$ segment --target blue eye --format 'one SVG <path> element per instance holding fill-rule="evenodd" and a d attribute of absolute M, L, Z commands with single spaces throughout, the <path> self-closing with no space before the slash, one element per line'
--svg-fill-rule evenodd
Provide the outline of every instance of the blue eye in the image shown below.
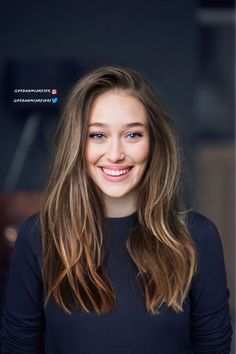
<path fill-rule="evenodd" d="M 100 137 L 103 136 L 104 138 L 104 135 L 100 133 L 93 133 L 89 135 L 89 137 L 94 138 L 96 140 L 101 140 Z"/>
<path fill-rule="evenodd" d="M 133 141 L 134 140 L 135 140 L 141 137 L 143 135 L 139 133 L 131 133 L 129 134 L 128 135 L 128 136 L 136 136 L 136 138 L 134 137 L 134 139 L 131 137 Z"/>
<path fill-rule="evenodd" d="M 104 134 L 100 133 L 92 133 L 88 136 L 94 140 L 104 140 L 105 136 Z M 134 133 L 129 133 L 127 136 L 131 138 L 131 140 L 136 140 L 143 136 L 142 134 L 133 132 Z"/>

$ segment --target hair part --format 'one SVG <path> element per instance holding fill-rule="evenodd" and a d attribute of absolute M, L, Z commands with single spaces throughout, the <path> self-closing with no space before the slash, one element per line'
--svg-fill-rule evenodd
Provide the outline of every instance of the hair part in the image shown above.
<path fill-rule="evenodd" d="M 44 307 L 52 296 L 57 303 L 66 313 L 71 313 L 70 308 L 76 305 L 83 312 L 94 312 L 98 314 L 111 312 L 116 305 L 116 296 L 104 265 L 105 256 L 108 251 L 105 237 L 104 206 L 96 187 L 86 171 L 85 154 L 89 117 L 94 100 L 100 95 L 111 90 L 125 90 L 140 101 L 146 110 L 150 137 L 150 149 L 147 166 L 139 188 L 137 203 L 138 226 L 131 231 L 126 243 L 127 249 L 137 268 L 148 312 L 157 315 L 163 302 L 178 312 L 183 310 L 183 302 L 189 291 L 192 279 L 197 269 L 196 251 L 187 226 L 187 212 L 184 208 L 180 192 L 181 160 L 176 136 L 172 119 L 162 105 L 153 89 L 144 77 L 132 69 L 115 66 L 105 66 L 97 69 L 81 78 L 71 91 L 61 116 L 56 136 L 56 149 L 43 207 L 40 214 L 43 243 L 43 277 L 45 289 Z"/>

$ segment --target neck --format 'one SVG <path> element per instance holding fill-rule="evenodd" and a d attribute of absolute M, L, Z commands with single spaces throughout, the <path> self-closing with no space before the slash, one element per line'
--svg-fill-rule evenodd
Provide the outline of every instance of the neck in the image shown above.
<path fill-rule="evenodd" d="M 105 209 L 105 213 L 106 217 L 124 217 L 130 215 L 136 211 L 137 209 L 135 196 L 130 197 L 132 196 L 128 196 L 123 198 L 114 198 L 106 196 L 104 197 Z"/>

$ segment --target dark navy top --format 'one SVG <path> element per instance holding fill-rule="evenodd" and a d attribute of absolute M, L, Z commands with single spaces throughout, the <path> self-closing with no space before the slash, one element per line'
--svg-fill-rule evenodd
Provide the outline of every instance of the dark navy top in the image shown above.
<path fill-rule="evenodd" d="M 227 287 L 224 261 L 221 240 L 216 227 L 209 219 L 195 212 L 188 213 L 189 230 L 197 248 L 199 263 L 198 273 L 192 281 L 191 289 L 184 303 L 184 311 L 178 314 L 172 309 L 163 304 L 160 315 L 152 315 L 146 311 L 144 301 L 137 275 L 138 271 L 125 246 L 129 231 L 138 223 L 137 212 L 125 217 L 113 218 L 106 218 L 106 236 L 109 240 L 109 251 L 106 266 L 107 271 L 115 290 L 117 301 L 117 306 L 111 313 L 99 315 L 93 313 L 82 314 L 79 309 L 74 309 L 71 315 L 63 312 L 52 299 L 44 310 L 42 303 L 43 288 L 41 270 L 42 247 L 40 230 L 37 216 L 33 216 L 25 222 L 16 240 L 11 267 L 5 306 L 3 312 L 1 336 L 2 340 L 2 354 L 130 354 L 230 354 L 232 331 L 228 304 L 229 292 Z"/>

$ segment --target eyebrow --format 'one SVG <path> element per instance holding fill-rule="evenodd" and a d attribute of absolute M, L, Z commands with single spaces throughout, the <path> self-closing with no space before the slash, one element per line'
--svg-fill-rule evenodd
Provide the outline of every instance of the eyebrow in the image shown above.
<path fill-rule="evenodd" d="M 145 124 L 144 124 L 140 122 L 131 122 L 133 123 L 129 123 L 122 125 L 125 127 L 134 127 L 136 126 L 145 127 Z M 110 125 L 103 123 L 95 122 L 91 124 L 89 124 L 89 127 L 93 126 L 102 127 L 107 127 Z"/>

